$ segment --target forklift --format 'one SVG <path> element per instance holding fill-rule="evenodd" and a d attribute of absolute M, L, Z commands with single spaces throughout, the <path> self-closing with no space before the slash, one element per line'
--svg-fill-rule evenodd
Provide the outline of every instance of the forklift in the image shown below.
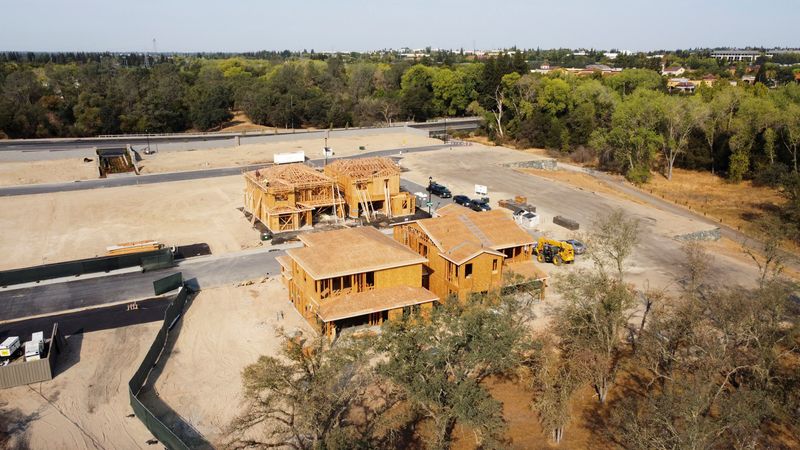
<path fill-rule="evenodd" d="M 540 237 L 535 250 L 537 257 L 537 261 L 551 263 L 557 266 L 564 264 L 569 264 L 574 262 L 574 249 L 570 243 L 549 239 L 544 237 Z"/>

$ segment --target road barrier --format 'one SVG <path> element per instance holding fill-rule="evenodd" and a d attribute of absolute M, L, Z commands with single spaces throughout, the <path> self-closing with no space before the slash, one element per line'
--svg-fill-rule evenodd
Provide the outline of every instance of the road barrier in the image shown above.
<path fill-rule="evenodd" d="M 167 356 L 162 359 L 163 352 L 167 344 L 170 331 L 182 314 L 190 293 L 183 280 L 181 272 L 155 281 L 154 288 L 155 292 L 178 288 L 179 290 L 175 298 L 166 310 L 163 323 L 145 357 L 128 383 L 130 403 L 135 415 L 158 440 L 167 448 L 173 450 L 184 450 L 210 446 L 197 431 L 174 411 L 170 410 L 166 413 L 179 419 L 171 426 L 166 424 L 156 416 L 154 412 L 146 406 L 139 396 L 153 368 L 158 364 L 165 364 Z M 192 430 L 193 439 L 189 443 L 185 437 L 180 437 L 176 430 Z"/>
<path fill-rule="evenodd" d="M 41 265 L 32 267 L 0 271 L 0 286 L 6 286 L 63 277 L 79 276 L 84 274 L 104 272 L 126 268 L 140 266 L 146 271 L 174 266 L 174 258 L 170 248 L 162 248 L 162 249 L 145 252 L 110 256 L 105 256 L 65 262 Z"/>

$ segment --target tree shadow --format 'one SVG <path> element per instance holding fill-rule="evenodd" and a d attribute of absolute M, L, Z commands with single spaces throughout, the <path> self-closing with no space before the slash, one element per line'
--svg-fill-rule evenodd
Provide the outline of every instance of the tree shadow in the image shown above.
<path fill-rule="evenodd" d="M 40 415 L 38 411 L 28 415 L 23 414 L 19 409 L 7 409 L 4 404 L 0 404 L 0 448 L 12 450 L 26 450 L 30 448 L 29 438 L 27 433 L 31 424 L 39 419 Z"/>

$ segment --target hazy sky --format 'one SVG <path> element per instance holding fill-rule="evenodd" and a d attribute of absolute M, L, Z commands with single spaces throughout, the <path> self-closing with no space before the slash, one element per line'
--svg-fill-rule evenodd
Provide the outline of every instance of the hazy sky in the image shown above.
<path fill-rule="evenodd" d="M 462 0 L 458 1 L 414 0 L 397 1 L 333 0 L 258 1 L 254 0 L 5 0 L 0 2 L 0 50 L 69 51 L 152 51 L 155 37 L 158 51 L 211 51 L 292 50 L 341 51 L 407 47 L 471 48 L 526 47 L 552 48 L 556 47 L 642 50 L 726 46 L 800 46 L 800 0 L 560 0 Z"/>

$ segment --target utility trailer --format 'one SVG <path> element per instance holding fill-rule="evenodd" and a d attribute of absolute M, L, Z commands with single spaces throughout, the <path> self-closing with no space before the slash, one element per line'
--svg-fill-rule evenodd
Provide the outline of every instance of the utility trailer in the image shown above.
<path fill-rule="evenodd" d="M 277 165 L 279 164 L 300 163 L 305 162 L 305 155 L 304 151 L 295 151 L 297 152 L 276 153 L 273 157 L 273 163 Z"/>

